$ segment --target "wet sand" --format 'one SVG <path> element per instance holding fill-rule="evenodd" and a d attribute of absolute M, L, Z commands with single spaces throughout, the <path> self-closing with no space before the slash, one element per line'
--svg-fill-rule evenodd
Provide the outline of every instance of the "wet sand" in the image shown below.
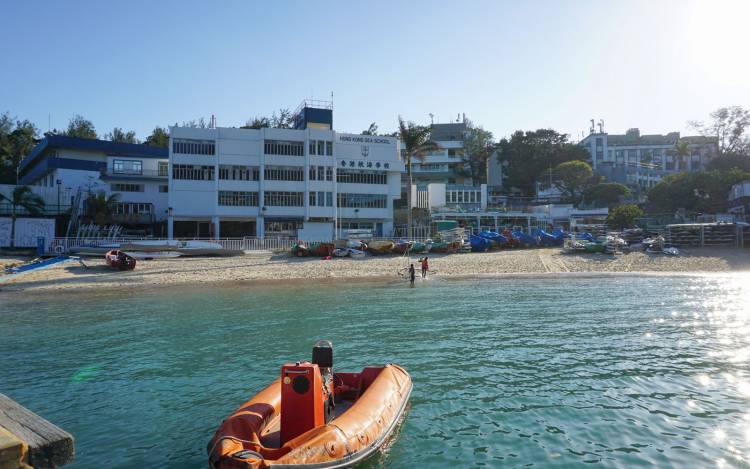
<path fill-rule="evenodd" d="M 70 263 L 22 276 L 0 285 L 0 293 L 55 291 L 80 291 L 146 288 L 174 285 L 230 284 L 235 283 L 276 284 L 281 280 L 309 283 L 333 281 L 399 280 L 398 272 L 414 262 L 418 270 L 417 255 L 406 258 L 402 256 L 367 257 L 358 259 L 340 258 L 325 260 L 314 258 L 294 258 L 286 254 L 256 253 L 239 257 L 227 258 L 180 258 L 139 261 L 135 270 L 127 272 L 113 271 L 99 258 L 84 259 L 88 269 L 76 263 Z M 674 257 L 661 254 L 636 253 L 611 255 L 599 254 L 563 254 L 559 248 L 538 249 L 444 255 L 436 254 L 429 255 L 433 277 L 446 280 L 471 277 L 508 276 L 540 276 L 573 274 L 582 275 L 656 273 L 680 275 L 691 273 L 750 271 L 750 251 L 737 249 L 698 248 L 684 250 L 682 255 Z M 16 264 L 21 258 L 0 258 L 0 265 Z"/>

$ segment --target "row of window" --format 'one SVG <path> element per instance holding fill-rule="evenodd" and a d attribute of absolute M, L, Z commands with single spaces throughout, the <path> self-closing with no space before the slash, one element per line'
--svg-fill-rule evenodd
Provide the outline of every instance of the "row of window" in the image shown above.
<path fill-rule="evenodd" d="M 173 139 L 173 153 L 200 155 L 215 155 L 215 142 L 213 141 L 185 139 Z"/>
<path fill-rule="evenodd" d="M 218 205 L 223 206 L 258 206 L 258 192 L 232 191 L 218 191 Z"/>
<path fill-rule="evenodd" d="M 257 167 L 231 165 L 220 165 L 219 170 L 219 179 L 224 180 L 259 181 L 259 168 Z"/>
<path fill-rule="evenodd" d="M 142 174 L 142 161 L 138 160 L 122 160 L 114 159 L 113 162 L 113 172 L 119 174 L 135 174 L 139 175 Z"/>
<path fill-rule="evenodd" d="M 144 192 L 144 184 L 116 183 L 111 183 L 111 191 L 122 192 Z"/>
<path fill-rule="evenodd" d="M 286 166 L 266 166 L 264 170 L 264 180 L 283 181 L 304 181 L 304 170 L 302 167 Z"/>
<path fill-rule="evenodd" d="M 363 194 L 339 193 L 337 199 L 337 203 L 339 207 L 350 208 L 387 208 L 387 196 L 379 194 Z"/>
<path fill-rule="evenodd" d="M 142 214 L 149 215 L 154 213 L 153 204 L 149 203 L 131 203 L 123 202 L 116 204 L 114 212 L 116 214 L 125 214 L 125 215 Z"/>
<path fill-rule="evenodd" d="M 321 192 L 309 192 L 309 206 L 332 207 L 333 203 L 333 192 Z"/>
<path fill-rule="evenodd" d="M 309 180 L 329 181 L 333 181 L 333 168 L 324 166 L 310 166 L 309 171 Z"/>
<path fill-rule="evenodd" d="M 340 170 L 337 173 L 337 183 L 349 183 L 372 184 L 387 184 L 387 174 L 383 172 L 362 171 Z"/>
<path fill-rule="evenodd" d="M 172 178 L 178 180 L 215 180 L 215 167 L 206 165 L 202 166 L 178 164 L 173 164 Z"/>
<path fill-rule="evenodd" d="M 264 194 L 264 205 L 271 206 L 301 207 L 305 204 L 303 199 L 304 192 L 267 191 Z"/>
<path fill-rule="evenodd" d="M 264 153 L 268 155 L 279 155 L 300 156 L 304 156 L 304 142 L 292 141 L 266 140 L 264 142 Z"/>
<path fill-rule="evenodd" d="M 333 142 L 329 141 L 317 140 L 309 140 L 309 155 L 329 156 L 333 156 Z"/>
<path fill-rule="evenodd" d="M 451 191 L 446 191 L 446 203 L 481 203 L 481 191 L 467 191 L 453 190 Z"/>

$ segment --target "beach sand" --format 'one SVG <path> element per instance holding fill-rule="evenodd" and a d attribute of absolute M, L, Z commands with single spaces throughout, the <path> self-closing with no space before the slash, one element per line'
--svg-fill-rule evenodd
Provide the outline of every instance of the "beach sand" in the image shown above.
<path fill-rule="evenodd" d="M 294 258 L 286 254 L 275 254 L 268 252 L 229 258 L 180 258 L 139 261 L 135 270 L 126 272 L 115 271 L 107 267 L 103 259 L 93 258 L 85 259 L 88 269 L 76 263 L 70 263 L 22 276 L 0 285 L 0 293 L 50 291 L 73 291 L 99 289 L 109 290 L 195 284 L 243 282 L 261 283 L 282 280 L 313 282 L 322 280 L 383 279 L 398 280 L 398 270 L 408 267 L 409 259 L 400 256 L 367 257 L 358 259 L 338 258 L 327 260 L 316 258 Z M 678 257 L 639 252 L 613 255 L 597 254 L 563 254 L 559 248 L 537 249 L 444 255 L 440 254 L 429 255 L 433 278 L 446 279 L 472 277 L 514 275 L 546 275 L 572 273 L 598 275 L 606 273 L 671 273 L 677 275 L 692 273 L 715 272 L 750 271 L 750 250 L 722 248 L 697 248 L 684 250 Z M 6 265 L 19 262 L 18 258 L 0 258 L 0 264 Z M 419 271 L 417 260 L 422 255 L 413 255 L 411 261 Z"/>

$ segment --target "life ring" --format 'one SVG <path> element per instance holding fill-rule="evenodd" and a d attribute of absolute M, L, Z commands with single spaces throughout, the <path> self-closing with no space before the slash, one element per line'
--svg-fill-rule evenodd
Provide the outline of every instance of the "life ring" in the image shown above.
<path fill-rule="evenodd" d="M 58 254 L 63 254 L 64 250 L 64 247 L 61 245 L 56 245 L 54 248 L 54 252 Z"/>

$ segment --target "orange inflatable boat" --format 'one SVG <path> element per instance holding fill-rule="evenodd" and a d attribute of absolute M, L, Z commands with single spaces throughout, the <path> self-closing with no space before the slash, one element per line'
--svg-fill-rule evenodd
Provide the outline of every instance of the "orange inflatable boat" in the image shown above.
<path fill-rule="evenodd" d="M 366 367 L 361 372 L 347 373 L 333 372 L 333 350 L 330 342 L 320 341 L 314 346 L 312 362 L 299 362 L 282 365 L 280 377 L 245 403 L 222 423 L 208 445 L 209 467 L 216 469 L 311 468 L 343 468 L 358 463 L 374 453 L 385 443 L 403 419 L 412 388 L 411 378 L 403 368 L 394 364 Z"/>

